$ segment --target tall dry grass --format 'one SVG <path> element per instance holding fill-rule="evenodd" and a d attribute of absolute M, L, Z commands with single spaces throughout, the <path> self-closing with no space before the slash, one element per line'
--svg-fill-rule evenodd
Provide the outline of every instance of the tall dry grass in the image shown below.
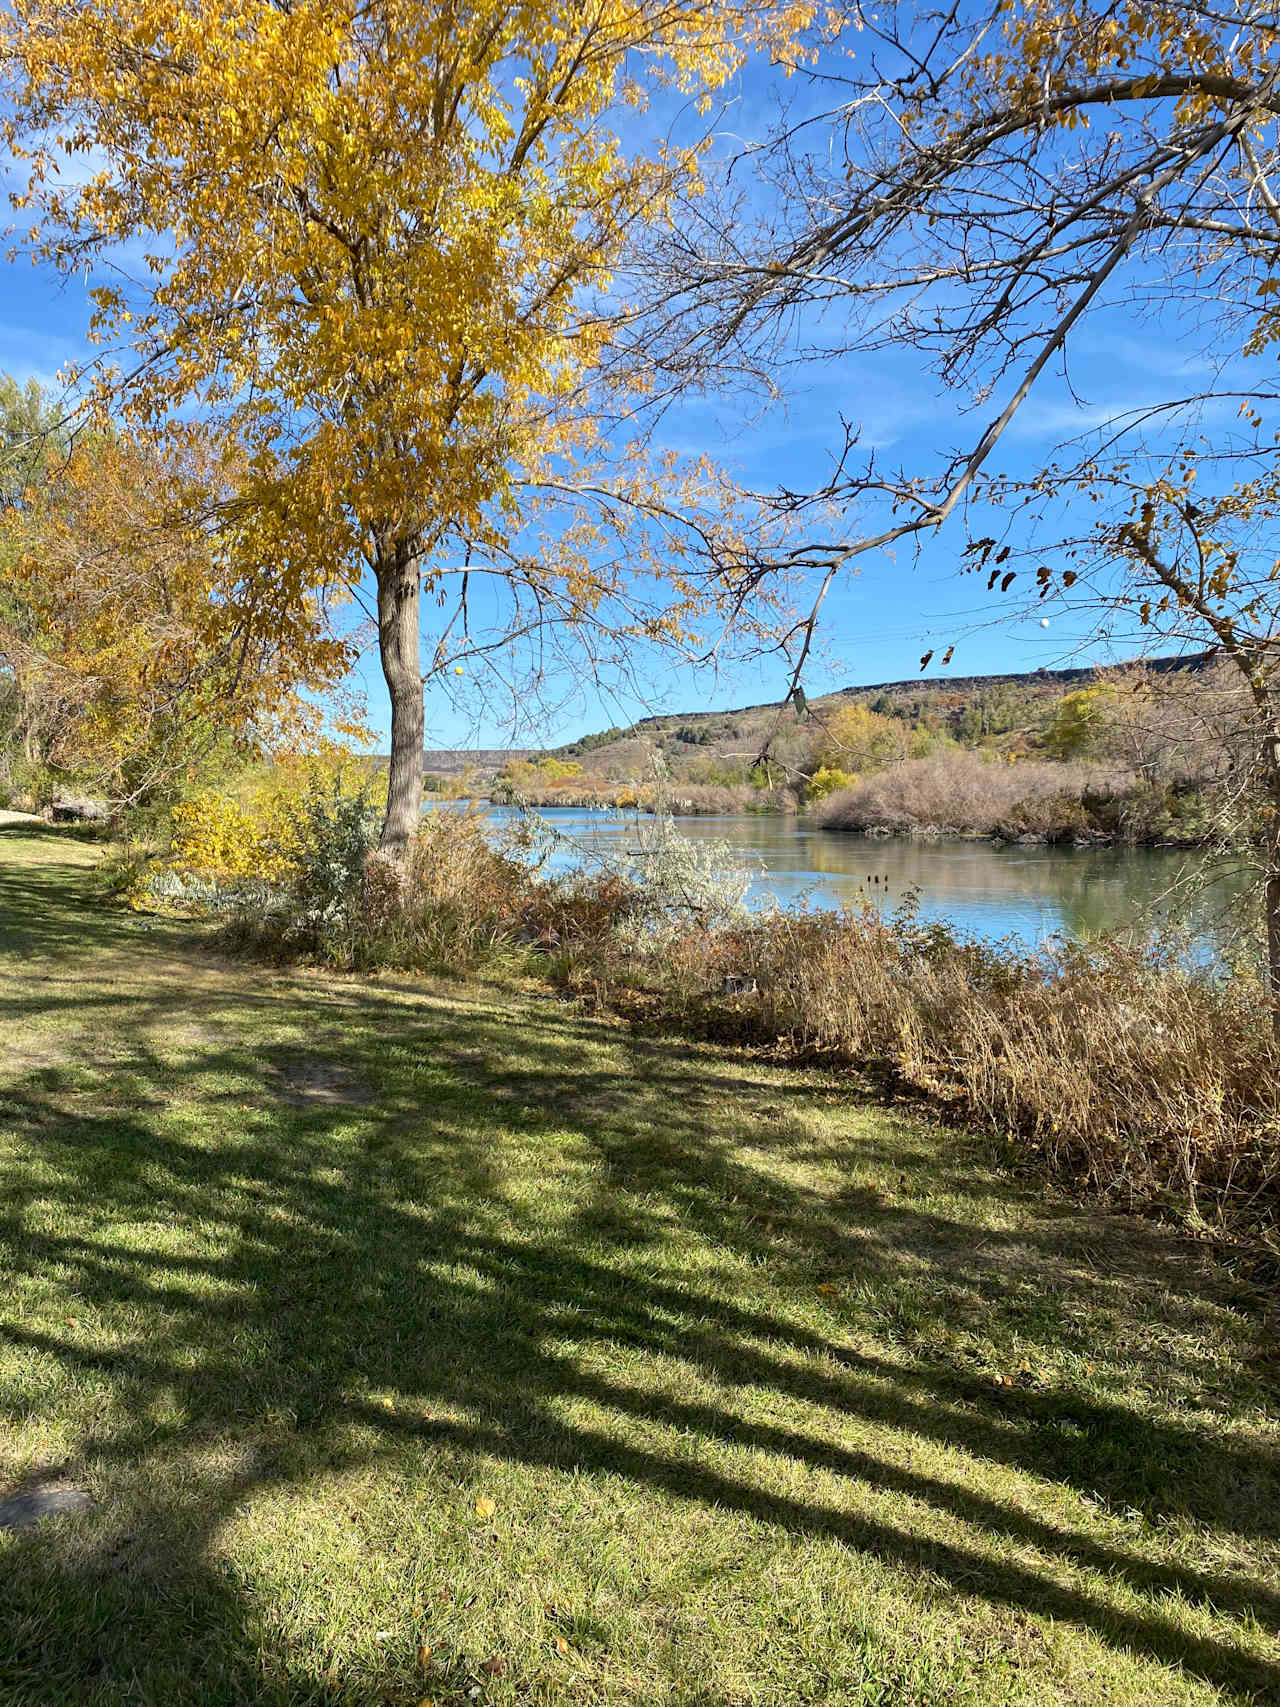
<path fill-rule="evenodd" d="M 1223 982 L 1187 967 L 1168 953 L 1113 939 L 1028 955 L 959 940 L 943 928 L 865 914 L 811 912 L 800 916 L 776 914 L 718 940 L 691 938 L 658 1000 L 712 1026 L 730 1005 L 742 1034 L 848 1066 L 874 1067 L 985 1127 L 1017 1137 L 1083 1186 L 1126 1202 L 1175 1202 L 1192 1213 L 1244 1212 L 1269 1220 L 1280 1188 L 1280 1049 L 1269 1035 L 1261 980 L 1244 974 Z M 755 982 L 755 993 L 728 1004 L 721 994 L 726 977 Z"/>
<path fill-rule="evenodd" d="M 1269 1224 L 1280 1204 L 1280 1047 L 1271 1038 L 1261 977 L 1246 973 L 1216 979 L 1167 951 L 1115 939 L 1030 953 L 967 941 L 905 913 L 887 919 L 872 910 L 710 914 L 672 900 L 664 930 L 651 928 L 663 897 L 646 892 L 646 877 L 582 873 L 546 881 L 519 858 L 492 846 L 482 817 L 445 812 L 428 815 L 405 863 L 368 854 L 345 906 L 327 912 L 324 931 L 289 929 L 277 903 L 238 937 L 277 949 L 292 944 L 343 966 L 467 971 L 483 965 L 511 964 L 674 1028 L 740 1040 L 885 1076 L 980 1126 L 1014 1138 L 1083 1188 L 1128 1203 L 1176 1205 L 1188 1214 L 1245 1216 Z"/>
<path fill-rule="evenodd" d="M 530 881 L 526 867 L 490 845 L 485 820 L 476 813 L 441 811 L 425 815 L 403 861 L 372 850 L 365 861 L 360 896 L 343 936 L 335 941 L 337 956 L 350 966 L 465 971 L 501 955 L 513 943 L 514 931 Z"/>
<path fill-rule="evenodd" d="M 960 750 L 953 753 L 911 760 L 881 772 L 827 798 L 818 814 L 818 822 L 825 828 L 905 833 L 925 831 L 974 835 L 1033 835 L 1060 838 L 1089 834 L 1094 827 L 1092 804 L 1115 799 L 1133 789 L 1134 777 L 1117 769 L 1079 763 L 1004 763 Z"/>

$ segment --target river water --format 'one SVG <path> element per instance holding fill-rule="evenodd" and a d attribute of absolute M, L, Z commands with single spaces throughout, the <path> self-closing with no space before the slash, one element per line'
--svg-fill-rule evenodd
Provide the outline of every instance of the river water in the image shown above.
<path fill-rule="evenodd" d="M 968 934 L 1035 947 L 1054 934 L 1083 939 L 1114 927 L 1133 927 L 1145 933 L 1166 920 L 1191 921 L 1204 953 L 1225 939 L 1227 904 L 1244 880 L 1216 880 L 1187 902 L 1186 881 L 1197 869 L 1200 856 L 1188 851 L 999 845 L 984 841 L 881 838 L 819 828 L 805 819 L 771 815 L 689 817 L 676 820 L 681 833 L 696 840 L 730 845 L 738 859 L 754 872 L 748 896 L 761 903 L 771 897 L 785 907 L 806 900 L 823 907 L 869 901 L 892 910 L 915 892 L 923 919 L 946 921 Z M 553 807 L 538 814 L 571 842 L 551 862 L 562 869 L 578 858 L 577 849 L 609 855 L 637 845 L 636 821 L 630 814 Z M 508 810 L 492 808 L 496 821 L 510 817 Z"/>

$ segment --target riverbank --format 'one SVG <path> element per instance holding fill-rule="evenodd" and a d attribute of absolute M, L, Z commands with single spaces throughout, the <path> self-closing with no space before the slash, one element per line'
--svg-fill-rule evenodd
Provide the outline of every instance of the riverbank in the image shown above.
<path fill-rule="evenodd" d="M 1109 832 L 1069 825 L 1038 831 L 1019 830 L 1011 825 L 977 828 L 961 824 L 927 822 L 891 827 L 879 824 L 827 822 L 820 811 L 814 815 L 818 826 L 833 833 L 861 836 L 874 843 L 899 840 L 933 843 L 951 841 L 983 842 L 996 847 L 1023 847 L 1088 849 L 1104 848 L 1190 852 L 1202 851 L 1212 844 L 1211 838 L 1203 835 L 1181 837 L 1164 835 Z"/>
<path fill-rule="evenodd" d="M 791 790 L 755 788 L 748 784 L 730 786 L 681 783 L 659 790 L 645 783 L 595 784 L 573 783 L 540 788 L 496 788 L 488 797 L 489 803 L 498 806 L 523 805 L 533 809 L 580 809 L 596 811 L 625 810 L 651 815 L 712 816 L 751 814 L 794 815 L 799 809 L 798 796 Z"/>
<path fill-rule="evenodd" d="M 1145 782 L 1131 772 L 1088 764 L 1027 761 L 1011 764 L 966 751 L 910 761 L 882 771 L 831 795 L 816 808 L 817 821 L 824 829 L 852 831 L 880 836 L 971 837 L 1023 845 L 1054 845 L 1194 848 L 1223 832 L 1212 795 L 1201 786 Z"/>
<path fill-rule="evenodd" d="M 1172 835 L 1164 825 L 1118 827 L 1109 830 L 1070 820 L 1039 830 L 1024 830 L 1007 821 L 978 827 L 961 823 L 925 821 L 891 826 L 877 823 L 841 821 L 819 809 L 812 814 L 819 828 L 836 833 L 858 835 L 877 842 L 897 840 L 929 842 L 970 841 L 1010 847 L 1147 849 L 1195 852 L 1214 846 L 1214 838 L 1206 832 Z"/>
<path fill-rule="evenodd" d="M 797 790 L 684 784 L 659 791 L 641 784 L 585 786 L 577 784 L 522 790 L 497 789 L 485 798 L 498 807 L 520 805 L 535 810 L 621 811 L 679 817 L 763 816 L 802 817 L 825 830 L 859 833 L 878 839 L 981 840 L 1001 845 L 1197 849 L 1214 843 L 1221 835 L 1212 799 L 1204 790 L 1138 786 L 1132 779 L 1115 779 L 1104 788 L 1082 767 L 1026 763 L 1013 776 L 984 761 L 977 762 L 979 787 L 970 787 L 952 762 L 919 761 L 807 804 Z"/>
<path fill-rule="evenodd" d="M 634 1704 L 908 1701 L 919 1707 L 1019 1707 L 1030 1701 L 1205 1707 L 1271 1696 L 1280 1685 L 1271 1632 L 1280 1602 L 1280 1429 L 1260 1300 L 1214 1268 L 1207 1250 L 1156 1226 L 1077 1207 L 1008 1171 L 995 1149 L 855 1094 L 849 1081 L 634 1030 L 531 985 L 350 978 L 219 959 L 190 923 L 101 911 L 87 884 L 93 849 L 57 832 L 0 832 L 2 1133 L 5 1488 L 38 1477 L 91 1495 L 92 1507 L 24 1533 L 0 1531 L 0 1699 L 124 1707 L 239 1707 L 265 1702 Z"/>

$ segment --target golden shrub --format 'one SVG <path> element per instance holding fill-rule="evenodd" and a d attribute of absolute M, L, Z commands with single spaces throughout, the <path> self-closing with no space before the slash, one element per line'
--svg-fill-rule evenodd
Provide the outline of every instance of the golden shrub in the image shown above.
<path fill-rule="evenodd" d="M 176 807 L 173 814 L 174 834 L 166 865 L 173 871 L 218 883 L 254 881 L 270 884 L 286 881 L 296 873 L 302 849 L 303 802 L 315 796 L 369 799 L 371 806 L 385 790 L 385 776 L 371 777 L 355 757 L 341 749 L 327 745 L 314 752 L 288 759 L 233 794 L 218 790 L 201 790 Z"/>

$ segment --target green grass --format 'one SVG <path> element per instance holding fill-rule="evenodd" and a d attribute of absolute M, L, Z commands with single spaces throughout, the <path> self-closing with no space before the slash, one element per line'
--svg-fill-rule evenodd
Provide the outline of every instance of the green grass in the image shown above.
<path fill-rule="evenodd" d="M 44 1475 L 90 1490 L 94 1509 L 0 1538 L 0 1704 L 9 1707 L 259 1703 L 773 1704 L 1228 1703 L 1280 1699 L 1280 1457 L 1264 1302 L 1216 1272 L 1208 1252 L 1155 1226 L 1076 1207 L 1001 1169 L 990 1150 L 820 1076 L 630 1030 L 535 991 L 280 972 L 217 959 L 185 925 L 95 909 L 87 876 L 93 850 L 69 834 L 0 832 L 0 1491 Z"/>

